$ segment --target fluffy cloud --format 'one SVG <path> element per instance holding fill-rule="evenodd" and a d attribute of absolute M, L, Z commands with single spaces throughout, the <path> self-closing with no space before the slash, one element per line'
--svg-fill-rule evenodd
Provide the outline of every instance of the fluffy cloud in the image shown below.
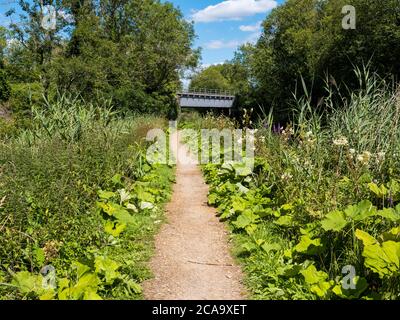
<path fill-rule="evenodd" d="M 259 32 L 261 29 L 262 21 L 260 21 L 253 25 L 242 25 L 238 28 L 242 31 L 245 32 Z"/>
<path fill-rule="evenodd" d="M 233 48 L 238 47 L 241 43 L 240 41 L 234 40 L 229 41 L 219 40 L 213 40 L 205 44 L 207 49 L 216 49 Z"/>
<path fill-rule="evenodd" d="M 274 8 L 278 5 L 277 1 L 273 0 L 226 0 L 214 5 L 209 6 L 202 10 L 195 12 L 192 16 L 193 21 L 198 22 L 208 22 L 230 20 L 239 20 L 245 17 L 252 16 L 261 13 L 265 13 Z"/>

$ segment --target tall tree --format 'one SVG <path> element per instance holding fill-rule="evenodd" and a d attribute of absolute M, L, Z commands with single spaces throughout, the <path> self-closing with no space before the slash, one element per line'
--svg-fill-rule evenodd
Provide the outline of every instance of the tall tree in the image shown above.
<path fill-rule="evenodd" d="M 10 30 L 13 43 L 12 51 L 10 53 L 10 63 L 17 66 L 19 72 L 16 72 L 16 76 L 22 77 L 14 80 L 25 82 L 29 82 L 40 81 L 44 89 L 45 94 L 47 94 L 50 86 L 50 66 L 54 52 L 61 42 L 61 34 L 65 26 L 65 19 L 61 16 L 55 19 L 55 24 L 46 17 L 49 13 L 48 6 L 52 6 L 56 12 L 62 12 L 62 4 L 60 0 L 49 0 L 45 2 L 42 0 L 36 0 L 28 1 L 20 0 L 19 3 L 22 12 L 17 23 L 11 23 Z M 10 16 L 15 13 L 12 9 L 5 15 Z"/>
<path fill-rule="evenodd" d="M 263 23 L 263 33 L 255 47 L 251 62 L 255 83 L 257 102 L 267 107 L 274 106 L 278 116 L 287 117 L 287 113 L 293 93 L 303 91 L 303 80 L 316 106 L 323 96 L 326 77 L 329 73 L 332 82 L 340 86 L 345 83 L 349 88 L 354 88 L 358 85 L 353 73 L 353 67 L 369 63 L 371 69 L 384 76 L 400 76 L 400 21 L 399 16 L 400 0 L 377 1 L 371 0 L 287 0 L 284 4 L 273 10 Z M 342 26 L 343 13 L 342 8 L 346 5 L 353 5 L 356 10 L 356 29 L 345 30 Z"/>

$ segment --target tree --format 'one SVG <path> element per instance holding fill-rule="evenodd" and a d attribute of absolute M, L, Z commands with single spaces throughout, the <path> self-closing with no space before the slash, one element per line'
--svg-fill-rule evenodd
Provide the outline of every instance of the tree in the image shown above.
<path fill-rule="evenodd" d="M 231 83 L 229 81 L 222 73 L 221 66 L 211 66 L 206 68 L 193 76 L 190 83 L 190 90 L 208 89 L 217 90 L 228 90 L 232 89 Z"/>
<path fill-rule="evenodd" d="M 352 90 L 358 86 L 353 73 L 354 66 L 360 66 L 369 63 L 371 69 L 383 77 L 400 75 L 400 27 L 399 0 L 376 1 L 367 0 L 287 0 L 284 4 L 273 10 L 263 23 L 263 33 L 256 45 L 250 60 L 257 102 L 266 109 L 273 107 L 277 116 L 284 120 L 288 118 L 288 111 L 294 93 L 303 93 L 303 82 L 308 90 L 314 105 L 318 105 L 325 93 L 324 89 L 327 76 L 339 87 L 345 85 Z M 356 8 L 357 18 L 357 26 L 355 30 L 346 30 L 342 28 L 342 9 L 344 5 L 352 5 Z"/>
<path fill-rule="evenodd" d="M 180 84 L 179 75 L 182 70 L 196 66 L 199 52 L 192 49 L 194 37 L 193 25 L 185 20 L 181 12 L 170 3 L 165 3 L 158 0 L 63 0 L 51 0 L 46 2 L 55 6 L 57 14 L 56 28 L 48 30 L 42 26 L 44 0 L 21 1 L 20 5 L 23 13 L 18 24 L 14 23 L 10 26 L 13 44 L 7 52 L 8 69 L 15 83 L 25 82 L 30 83 L 40 82 L 47 96 L 61 91 L 80 96 L 88 101 L 111 100 L 116 107 L 139 111 L 153 112 L 158 111 L 168 112 L 168 108 L 175 100 L 175 93 Z"/>
<path fill-rule="evenodd" d="M 61 15 L 56 21 L 55 26 L 48 27 L 44 24 L 46 11 L 44 2 L 41 0 L 26 1 L 20 0 L 19 3 L 22 12 L 19 16 L 20 21 L 17 23 L 11 23 L 10 27 L 10 31 L 13 42 L 13 46 L 9 56 L 11 70 L 15 71 L 14 80 L 21 82 L 41 82 L 44 92 L 47 96 L 50 86 L 50 70 L 52 58 L 55 51 L 60 45 L 62 39 L 61 35 L 66 24 L 65 20 Z M 45 4 L 54 6 L 56 11 L 62 11 L 62 6 L 61 1 L 57 0 L 50 0 Z M 13 9 L 5 15 L 10 16 L 15 13 Z"/>

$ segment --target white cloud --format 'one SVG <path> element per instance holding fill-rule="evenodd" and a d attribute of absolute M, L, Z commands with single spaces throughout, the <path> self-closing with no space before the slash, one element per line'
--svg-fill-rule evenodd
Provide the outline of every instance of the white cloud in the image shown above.
<path fill-rule="evenodd" d="M 221 40 L 213 40 L 205 44 L 206 48 L 209 49 L 219 49 L 230 48 L 234 48 L 240 45 L 241 43 L 240 41 L 236 40 L 227 41 Z"/>
<path fill-rule="evenodd" d="M 258 21 L 256 24 L 252 25 L 242 25 L 238 28 L 242 31 L 245 32 L 259 32 L 261 29 L 262 21 Z"/>
<path fill-rule="evenodd" d="M 276 0 L 226 0 L 214 5 L 209 6 L 204 9 L 198 11 L 193 13 L 192 17 L 193 21 L 198 22 L 210 22 L 214 21 L 235 20 L 240 20 L 244 17 L 252 16 L 256 14 L 265 13 L 274 8 L 277 7 L 278 4 Z"/>
<path fill-rule="evenodd" d="M 240 40 L 232 40 L 228 41 L 220 40 L 213 40 L 205 44 L 205 48 L 212 50 L 235 48 L 248 43 L 254 44 L 257 42 L 261 35 L 261 30 L 260 30 L 253 32 L 248 36 L 244 39 Z"/>

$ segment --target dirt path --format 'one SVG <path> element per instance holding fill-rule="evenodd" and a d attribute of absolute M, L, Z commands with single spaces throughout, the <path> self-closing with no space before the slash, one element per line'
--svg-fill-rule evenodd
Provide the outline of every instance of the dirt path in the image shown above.
<path fill-rule="evenodd" d="M 167 213 L 168 223 L 163 226 L 156 239 L 156 254 L 152 260 L 151 265 L 155 278 L 144 283 L 144 293 L 146 299 L 163 300 L 236 300 L 245 298 L 245 291 L 241 283 L 242 276 L 240 268 L 235 264 L 229 252 L 227 232 L 224 226 L 215 215 L 215 210 L 207 205 L 208 186 L 205 184 L 200 170 L 195 163 L 186 164 L 187 156 L 187 148 L 179 142 L 177 133 L 172 136 L 171 143 L 175 154 L 178 154 L 177 159 L 176 183 L 171 201 L 167 206 Z"/>

